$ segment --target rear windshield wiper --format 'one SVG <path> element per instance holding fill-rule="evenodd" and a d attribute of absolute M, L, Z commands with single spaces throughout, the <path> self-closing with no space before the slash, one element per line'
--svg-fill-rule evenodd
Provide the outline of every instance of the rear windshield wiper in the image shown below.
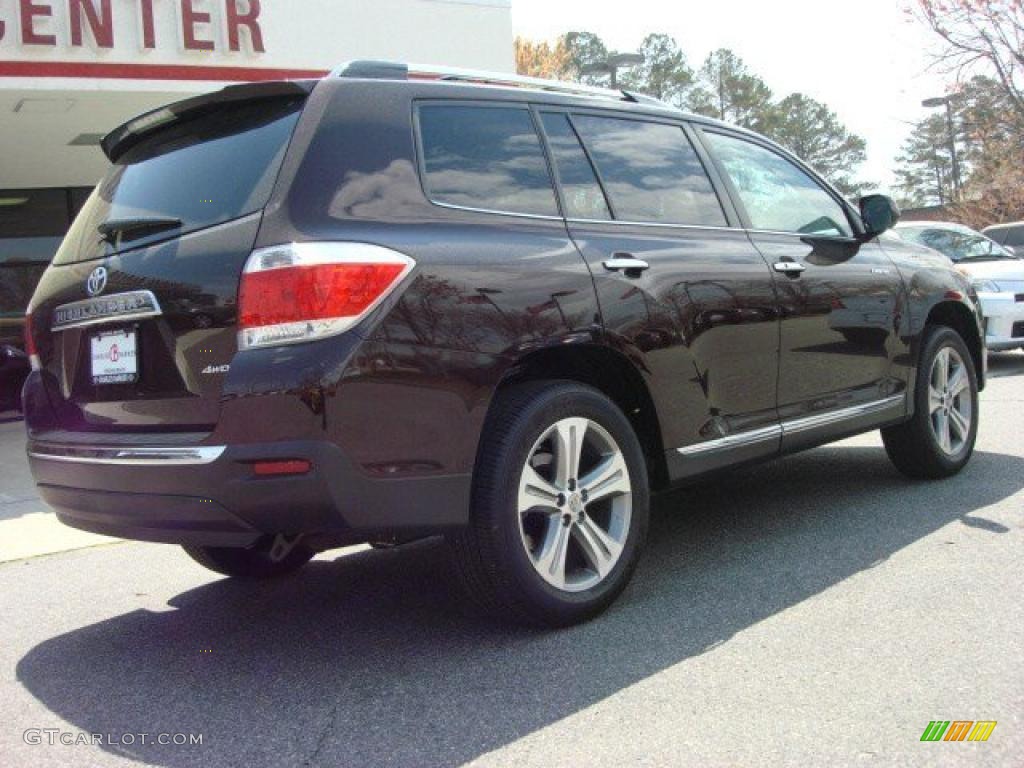
<path fill-rule="evenodd" d="M 100 224 L 97 229 L 104 241 L 113 244 L 115 240 L 128 241 L 146 236 L 180 228 L 184 225 L 180 219 L 172 218 L 154 218 L 143 218 L 112 220 Z"/>

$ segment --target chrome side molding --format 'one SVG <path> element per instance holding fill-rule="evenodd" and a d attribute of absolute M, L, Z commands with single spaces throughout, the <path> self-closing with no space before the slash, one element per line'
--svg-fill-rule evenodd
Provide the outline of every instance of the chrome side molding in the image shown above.
<path fill-rule="evenodd" d="M 826 426 L 884 411 L 906 403 L 906 393 L 841 409 L 783 422 L 781 424 L 739 433 L 676 449 L 677 453 L 686 456 L 694 456 L 745 447 Z"/>
<path fill-rule="evenodd" d="M 102 465 L 137 466 L 186 466 L 211 464 L 221 457 L 226 450 L 226 446 L 166 447 L 157 448 L 139 447 L 75 446 L 68 445 L 36 444 L 30 447 L 29 456 L 34 459 L 66 463 Z"/>
<path fill-rule="evenodd" d="M 117 323 L 162 315 L 162 310 L 155 295 L 149 289 L 92 298 L 59 306 L 54 310 L 51 330 L 56 332 L 110 323 Z"/>
<path fill-rule="evenodd" d="M 903 394 L 842 409 L 783 422 L 782 427 L 784 435 L 801 432 L 880 412 L 895 406 L 906 403 L 906 395 Z"/>
<path fill-rule="evenodd" d="M 781 438 L 783 433 L 781 426 L 775 425 L 769 427 L 743 432 L 677 449 L 678 453 L 688 456 L 695 456 L 748 446 Z"/>

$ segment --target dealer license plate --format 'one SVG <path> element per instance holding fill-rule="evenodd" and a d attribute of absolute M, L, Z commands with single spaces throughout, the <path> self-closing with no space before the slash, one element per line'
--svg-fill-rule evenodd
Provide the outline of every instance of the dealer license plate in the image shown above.
<path fill-rule="evenodd" d="M 137 336 L 134 330 L 98 334 L 91 338 L 91 370 L 93 383 L 97 385 L 135 383 L 138 379 Z"/>

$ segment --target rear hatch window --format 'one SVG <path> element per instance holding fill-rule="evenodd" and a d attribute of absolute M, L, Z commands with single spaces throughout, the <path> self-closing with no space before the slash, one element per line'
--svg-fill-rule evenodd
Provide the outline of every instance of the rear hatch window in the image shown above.
<path fill-rule="evenodd" d="M 143 126 L 136 134 L 123 128 L 111 135 L 125 137 L 105 146 L 114 163 L 76 219 L 34 298 L 33 328 L 49 328 L 52 333 L 39 335 L 38 352 L 62 426 L 71 431 L 207 431 L 217 422 L 225 379 L 237 350 L 237 297 L 240 274 L 257 238 L 261 212 L 270 197 L 305 100 L 304 93 L 237 98 L 237 89 L 159 111 L 128 124 Z M 94 286 L 87 279 L 99 272 L 104 277 Z"/>
<path fill-rule="evenodd" d="M 304 101 L 301 97 L 221 105 L 191 117 L 180 119 L 148 136 L 119 158 L 85 205 L 53 263 L 63 265 L 98 258 L 204 229 L 259 211 L 266 205 Z"/>

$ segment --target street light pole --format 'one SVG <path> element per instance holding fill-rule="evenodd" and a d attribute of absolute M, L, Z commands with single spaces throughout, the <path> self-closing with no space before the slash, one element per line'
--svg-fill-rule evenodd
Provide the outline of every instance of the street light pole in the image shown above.
<path fill-rule="evenodd" d="M 926 108 L 945 107 L 946 113 L 948 141 L 950 153 L 953 188 L 953 197 L 955 201 L 960 201 L 962 192 L 962 181 L 960 171 L 959 159 L 957 150 L 955 129 L 952 104 L 952 98 L 948 96 L 925 99 L 921 105 Z"/>
<path fill-rule="evenodd" d="M 581 74 L 609 74 L 610 89 L 618 90 L 618 69 L 638 65 L 644 63 L 644 58 L 641 54 L 633 53 L 611 54 L 606 60 L 592 63 L 583 68 Z"/>
<path fill-rule="evenodd" d="M 960 173 L 958 153 L 957 151 L 952 104 L 950 99 L 947 98 L 945 106 L 946 107 L 947 125 L 950 147 L 953 178 L 955 195 L 958 202 L 962 199 L 962 181 Z"/>

